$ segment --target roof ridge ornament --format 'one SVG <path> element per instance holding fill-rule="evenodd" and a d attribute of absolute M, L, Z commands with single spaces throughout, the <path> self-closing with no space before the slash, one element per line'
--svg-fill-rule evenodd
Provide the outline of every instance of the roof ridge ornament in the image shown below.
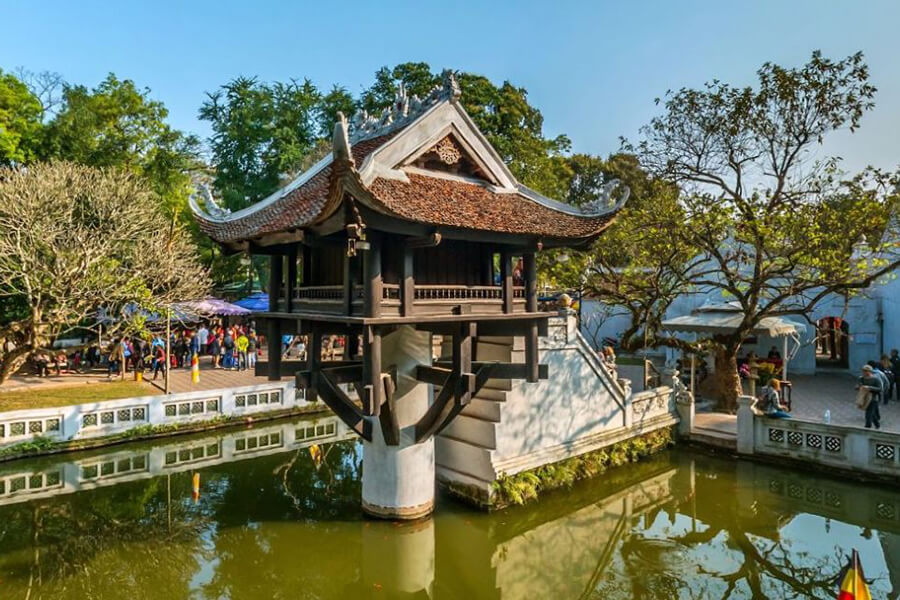
<path fill-rule="evenodd" d="M 231 214 L 231 210 L 222 206 L 217 202 L 206 183 L 198 180 L 195 184 L 195 191 L 189 197 L 189 206 L 194 213 L 201 216 L 206 216 L 214 220 L 226 220 Z M 198 197 L 204 202 L 202 208 L 198 201 Z"/>
<path fill-rule="evenodd" d="M 583 206 L 582 212 L 590 216 L 598 216 L 616 212 L 624 206 L 630 196 L 630 187 L 624 184 L 618 179 L 612 179 L 597 187 L 597 195 L 595 199 Z M 613 197 L 613 193 L 617 188 L 622 189 L 617 199 Z"/>
<path fill-rule="evenodd" d="M 357 111 L 350 121 L 349 130 L 349 143 L 356 143 L 362 140 L 386 134 L 408 124 L 423 114 L 429 109 L 443 101 L 457 101 L 461 95 L 461 90 L 454 72 L 448 68 L 441 72 L 441 83 L 433 88 L 424 98 L 409 94 L 404 82 L 399 82 L 392 104 L 382 110 L 380 114 L 369 114 L 364 108 Z"/>
<path fill-rule="evenodd" d="M 355 166 L 354 159 L 351 150 L 350 138 L 348 130 L 348 122 L 344 114 L 340 110 L 337 114 L 337 120 L 335 123 L 333 133 L 333 160 L 336 162 L 348 162 L 351 166 Z"/>

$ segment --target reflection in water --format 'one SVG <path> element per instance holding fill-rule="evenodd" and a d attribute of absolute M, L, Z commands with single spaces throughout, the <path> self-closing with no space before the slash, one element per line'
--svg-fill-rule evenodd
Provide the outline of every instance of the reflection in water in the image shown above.
<path fill-rule="evenodd" d="M 433 519 L 401 524 L 365 520 L 359 511 L 361 450 L 335 418 L 280 422 L 227 433 L 110 448 L 103 451 L 0 464 L 0 598 L 14 598 L 484 598 L 834 598 L 833 581 L 851 547 L 859 549 L 875 597 L 896 597 L 900 578 L 900 505 L 889 491 L 678 450 L 549 496 L 531 506 L 482 515 L 443 497 Z"/>

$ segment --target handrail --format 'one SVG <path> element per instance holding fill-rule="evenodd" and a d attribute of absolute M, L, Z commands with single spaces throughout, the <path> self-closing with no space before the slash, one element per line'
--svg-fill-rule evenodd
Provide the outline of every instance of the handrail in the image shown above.
<path fill-rule="evenodd" d="M 501 302 L 503 298 L 503 288 L 499 286 L 426 285 L 425 285 L 416 285 L 414 289 L 414 301 L 443 301 L 447 300 L 462 301 Z M 294 291 L 294 300 L 301 301 L 342 301 L 344 296 L 344 285 L 318 285 L 298 287 Z M 401 288 L 400 284 L 382 283 L 382 299 L 390 301 L 401 301 Z M 521 302 L 525 297 L 525 286 L 514 286 L 513 291 L 513 299 Z M 355 285 L 352 292 L 354 301 L 359 300 L 364 297 L 365 289 L 363 285 Z"/>

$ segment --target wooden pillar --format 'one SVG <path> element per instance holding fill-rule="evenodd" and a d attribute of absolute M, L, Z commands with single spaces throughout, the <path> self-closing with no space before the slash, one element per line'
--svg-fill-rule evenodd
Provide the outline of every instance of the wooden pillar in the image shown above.
<path fill-rule="evenodd" d="M 292 312 L 294 308 L 294 297 L 297 286 L 298 279 L 297 258 L 297 245 L 293 245 L 289 250 L 287 256 L 287 268 L 286 291 L 286 312 Z"/>
<path fill-rule="evenodd" d="M 313 279 L 312 247 L 304 245 L 302 248 L 302 259 L 301 282 L 301 286 L 304 287 L 312 285 Z"/>
<path fill-rule="evenodd" d="M 318 376 L 321 368 L 322 334 L 321 330 L 314 321 L 310 324 L 307 343 L 307 369 L 310 373 L 310 386 L 306 393 L 306 398 L 307 402 L 317 402 Z"/>
<path fill-rule="evenodd" d="M 363 387 L 367 398 L 361 398 L 366 414 L 378 416 L 382 402 L 383 388 L 381 381 L 382 369 L 382 340 L 380 332 L 371 325 L 363 328 Z"/>
<path fill-rule="evenodd" d="M 531 252 L 523 255 L 526 307 L 526 312 L 537 312 L 538 308 L 537 293 L 537 285 L 536 262 L 535 254 Z"/>
<path fill-rule="evenodd" d="M 536 320 L 529 323 L 525 339 L 526 381 L 530 383 L 538 382 L 539 378 L 538 327 L 538 323 Z M 537 312 L 538 308 L 537 297 L 537 287 L 536 264 L 535 256 L 532 251 L 523 255 L 524 276 L 525 282 L 526 312 Z"/>
<path fill-rule="evenodd" d="M 281 297 L 283 278 L 283 255 L 272 254 L 270 258 L 269 289 L 269 312 L 277 312 L 283 308 L 279 305 Z"/>
<path fill-rule="evenodd" d="M 364 294 L 364 314 L 369 317 L 380 317 L 383 293 L 383 284 L 381 266 L 381 241 L 377 236 L 371 235 L 370 240 L 371 248 L 363 253 L 363 266 L 364 276 L 363 283 L 365 287 Z"/>
<path fill-rule="evenodd" d="M 476 333 L 476 324 L 471 322 L 465 322 L 460 324 L 452 341 L 452 372 L 462 376 L 457 379 L 458 388 L 453 392 L 458 404 L 464 405 L 470 402 L 474 384 L 472 369 L 473 344 Z"/>
<path fill-rule="evenodd" d="M 274 318 L 268 319 L 268 380 L 273 381 L 278 381 L 281 377 L 281 351 L 282 323 L 280 319 Z"/>
<path fill-rule="evenodd" d="M 401 274 L 400 278 L 401 294 L 402 312 L 403 316 L 411 316 L 414 312 L 415 283 L 414 274 L 414 249 L 409 247 L 404 247 L 402 254 Z"/>
<path fill-rule="evenodd" d="M 502 291 L 503 309 L 504 313 L 513 313 L 513 281 L 511 259 L 511 254 L 506 250 L 501 253 L 501 262 L 500 267 Z"/>
<path fill-rule="evenodd" d="M 353 288 L 353 279 L 351 271 L 352 271 L 353 262 L 349 256 L 345 253 L 343 257 L 343 304 L 342 313 L 348 316 L 352 314 Z"/>

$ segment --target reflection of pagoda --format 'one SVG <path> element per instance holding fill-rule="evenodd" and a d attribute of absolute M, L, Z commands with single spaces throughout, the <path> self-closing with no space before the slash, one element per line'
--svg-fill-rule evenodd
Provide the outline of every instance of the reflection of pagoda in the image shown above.
<path fill-rule="evenodd" d="M 587 211 L 553 201 L 519 184 L 461 106 L 457 84 L 448 71 L 443 84 L 425 98 L 409 97 L 401 89 L 393 106 L 378 117 L 357 116 L 350 127 L 343 118 L 334 127 L 333 152 L 277 193 L 246 209 L 229 215 L 207 197 L 205 212 L 192 202 L 201 228 L 228 251 L 271 256 L 270 311 L 257 317 L 267 328 L 270 361 L 267 368 L 270 379 L 295 373 L 309 400 L 320 398 L 366 441 L 363 495 L 365 509 L 384 516 L 413 517 L 430 512 L 433 495 L 433 435 L 447 426 L 489 379 L 524 379 L 533 382 L 547 375 L 538 363 L 537 339 L 546 326 L 547 314 L 537 311 L 535 252 L 543 248 L 585 245 L 604 230 L 621 204 L 603 197 Z M 525 363 L 479 361 L 475 339 L 488 336 L 525 338 Z M 309 334 L 308 363 L 301 365 L 281 362 L 281 334 Z M 331 335 L 346 336 L 347 350 L 341 361 L 322 361 L 322 338 Z M 432 333 L 452 339 L 452 358 L 445 362 L 432 362 Z M 352 402 L 340 384 L 352 384 L 360 394 L 362 409 Z"/>

